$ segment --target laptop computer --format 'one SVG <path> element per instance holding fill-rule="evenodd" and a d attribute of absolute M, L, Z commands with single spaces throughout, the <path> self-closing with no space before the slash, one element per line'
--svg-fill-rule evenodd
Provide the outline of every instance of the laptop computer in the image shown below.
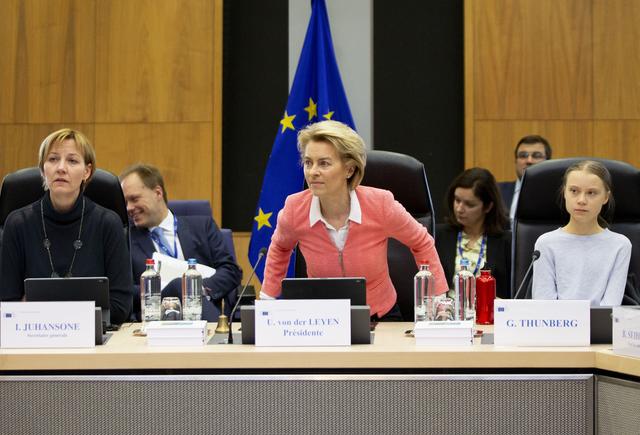
<path fill-rule="evenodd" d="M 366 305 L 366 279 L 363 277 L 340 277 L 338 278 L 285 278 L 282 282 L 282 288 L 281 299 L 349 299 L 352 305 Z"/>
<path fill-rule="evenodd" d="M 599 306 L 597 307 L 591 307 L 590 314 L 590 330 L 591 344 L 612 344 L 612 307 L 604 306 Z"/>
<path fill-rule="evenodd" d="M 96 307 L 101 307 L 102 317 L 102 323 L 107 327 L 111 327 L 110 317 L 109 281 L 107 277 L 73 277 L 69 278 L 28 278 L 24 281 L 26 301 L 95 301 Z"/>

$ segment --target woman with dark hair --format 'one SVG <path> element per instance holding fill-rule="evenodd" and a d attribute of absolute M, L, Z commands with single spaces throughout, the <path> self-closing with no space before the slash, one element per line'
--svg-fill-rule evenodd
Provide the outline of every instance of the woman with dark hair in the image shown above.
<path fill-rule="evenodd" d="M 597 161 L 585 160 L 570 166 L 564 174 L 561 190 L 561 206 L 569 213 L 569 221 L 567 225 L 542 235 L 536 240 L 535 249 L 540 251 L 540 259 L 534 263 L 532 299 L 589 299 L 592 305 L 614 306 L 621 304 L 624 294 L 631 254 L 631 243 L 626 236 L 608 230 L 608 220 L 613 215 L 614 203 L 611 176 L 606 167 Z"/>
<path fill-rule="evenodd" d="M 508 229 L 508 221 L 495 179 L 491 172 L 483 168 L 472 168 L 464 171 L 453 180 L 446 195 L 447 214 L 447 223 L 438 225 L 436 232 L 436 245 L 447 279 L 451 281 L 456 272 L 460 270 L 460 260 L 464 258 L 469 260 L 471 272 L 478 276 L 481 269 L 490 269 L 496 280 L 497 297 L 510 298 L 511 235 Z"/>

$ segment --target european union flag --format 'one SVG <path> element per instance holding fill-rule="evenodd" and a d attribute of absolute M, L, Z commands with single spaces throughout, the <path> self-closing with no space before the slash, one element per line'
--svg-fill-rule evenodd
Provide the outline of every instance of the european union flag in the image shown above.
<path fill-rule="evenodd" d="M 297 147 L 297 131 L 309 124 L 328 119 L 337 120 L 355 128 L 342 83 L 334 53 L 325 0 L 313 0 L 311 16 L 301 54 L 284 115 L 281 120 L 264 176 L 260 197 L 254 221 L 249 249 L 249 259 L 252 265 L 257 260 L 260 249 L 269 246 L 276 224 L 277 215 L 288 195 L 303 190 L 304 178 Z M 262 282 L 264 271 L 264 260 L 255 272 Z M 294 257 L 289 266 L 288 277 L 293 275 Z"/>

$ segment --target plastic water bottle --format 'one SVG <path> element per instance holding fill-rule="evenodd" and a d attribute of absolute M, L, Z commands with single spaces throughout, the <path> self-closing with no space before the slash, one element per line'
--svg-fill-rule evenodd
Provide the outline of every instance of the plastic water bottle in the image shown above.
<path fill-rule="evenodd" d="M 432 273 L 430 272 L 428 264 L 421 264 L 419 270 L 414 277 L 414 315 L 415 321 L 433 320 L 434 316 L 433 303 L 433 298 L 435 295 L 435 281 Z"/>
<path fill-rule="evenodd" d="M 202 279 L 202 275 L 197 271 L 196 267 L 197 261 L 191 257 L 188 261 L 188 270 L 183 274 L 182 281 L 183 320 L 200 320 L 202 312 L 203 284 Z"/>
<path fill-rule="evenodd" d="M 146 259 L 146 269 L 141 275 L 140 282 L 141 304 L 141 317 L 144 322 L 160 320 L 161 285 L 161 280 L 160 275 L 155 268 L 155 263 L 153 259 Z"/>
<path fill-rule="evenodd" d="M 468 270 L 469 264 L 469 260 L 464 258 L 460 259 L 460 271 L 456 273 L 453 280 L 456 301 L 455 320 L 475 320 L 475 278 L 472 272 Z"/>

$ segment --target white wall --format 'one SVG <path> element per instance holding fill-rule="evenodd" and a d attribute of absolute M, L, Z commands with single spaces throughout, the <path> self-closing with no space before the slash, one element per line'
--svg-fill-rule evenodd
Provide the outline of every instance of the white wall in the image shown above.
<path fill-rule="evenodd" d="M 373 11 L 373 5 L 372 0 L 326 0 L 335 52 L 342 79 L 357 130 L 369 147 L 373 148 L 373 132 L 372 128 L 373 114 L 373 76 L 372 72 L 373 52 L 373 33 L 372 29 Z M 291 87 L 309 20 L 311 11 L 311 0 L 289 0 L 289 84 Z"/>

